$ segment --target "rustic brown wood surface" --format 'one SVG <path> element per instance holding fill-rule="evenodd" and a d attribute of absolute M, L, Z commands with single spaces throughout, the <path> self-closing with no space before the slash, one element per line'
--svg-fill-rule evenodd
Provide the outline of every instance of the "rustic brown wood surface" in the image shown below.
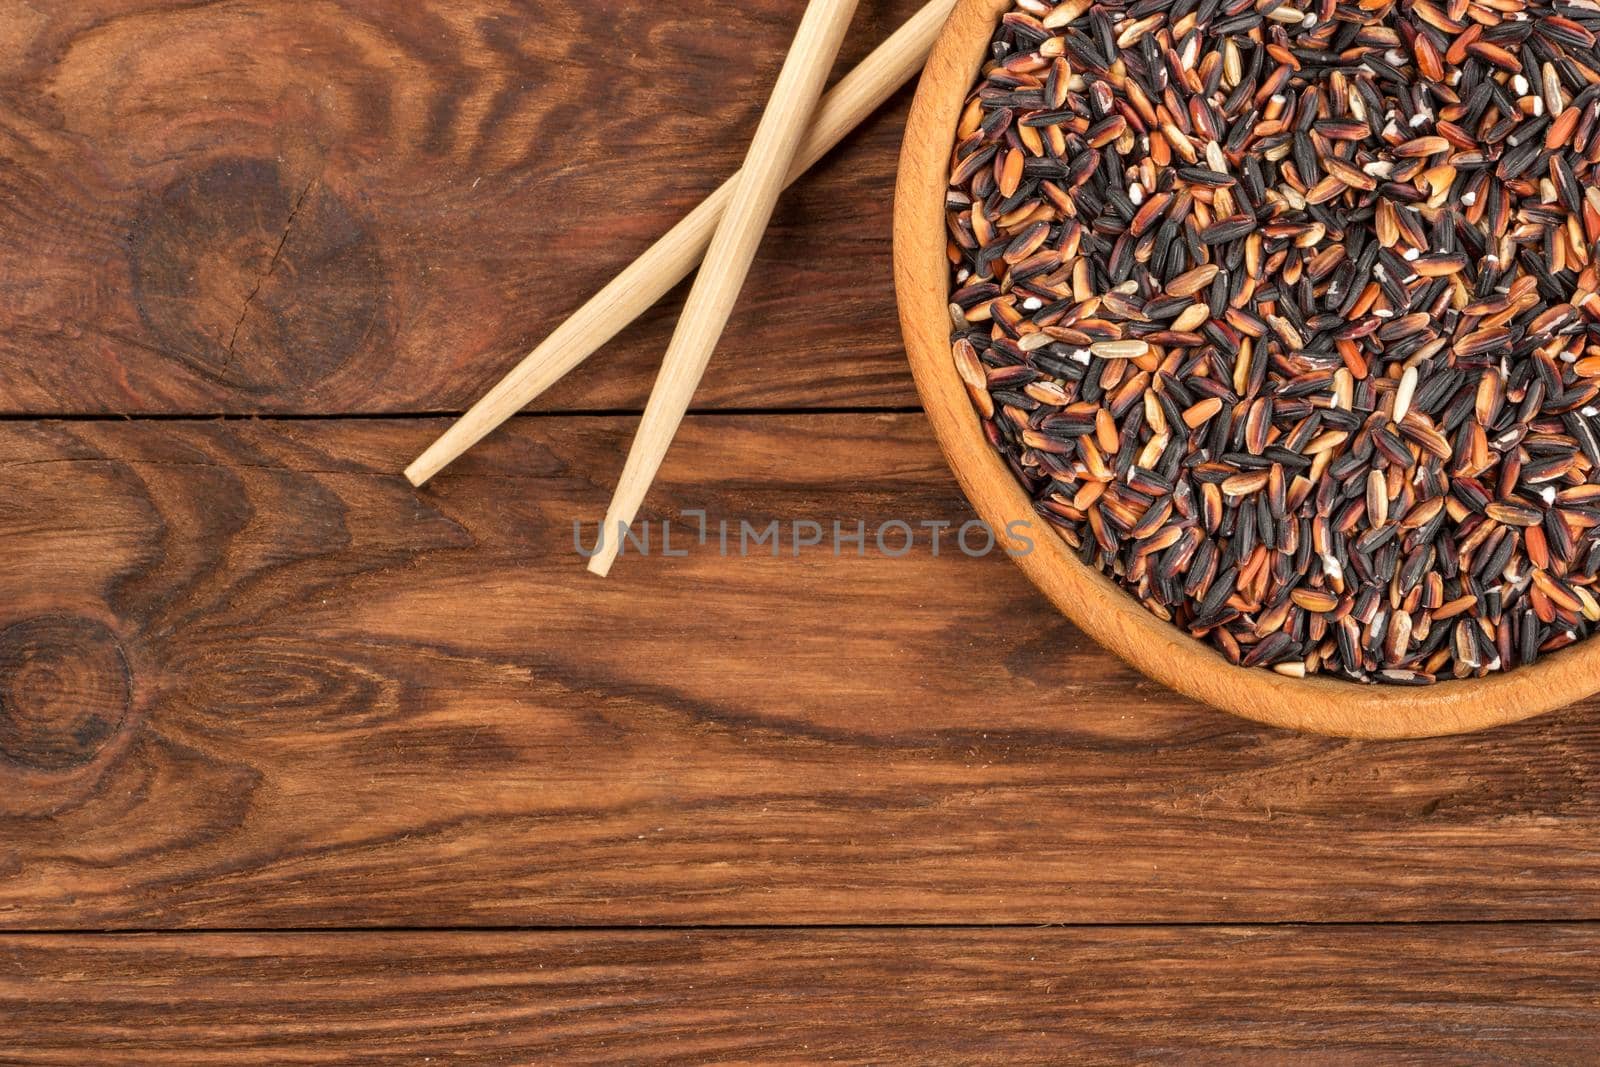
<path fill-rule="evenodd" d="M 798 0 L 672 4 L 426 0 L 415 4 L 0 0 L 0 1062 L 308 1062 L 371 1058 L 999 1058 L 1361 1053 L 1373 1058 L 1579 1058 L 1596 1021 L 1593 927 L 1600 914 L 1599 701 L 1472 737 L 1376 745 L 1280 732 L 1214 713 L 1141 678 L 1073 630 L 1002 555 L 973 559 L 923 528 L 909 554 L 738 551 L 739 522 L 962 523 L 972 516 L 915 406 L 893 317 L 887 215 L 903 96 L 785 198 L 740 308 L 645 510 L 675 520 L 674 557 L 625 555 L 605 583 L 585 575 L 571 525 L 601 512 L 678 306 L 670 300 L 542 402 L 420 492 L 398 472 L 460 410 L 572 306 L 735 168 L 802 7 Z M 917 4 L 865 0 L 841 62 L 854 62 Z M 733 524 L 731 555 L 689 541 L 693 508 Z M 1163 929 L 1125 924 L 1293 922 L 1396 925 Z"/>
<path fill-rule="evenodd" d="M 919 415 L 699 416 L 688 421 L 653 496 L 657 555 L 625 555 L 605 582 L 583 574 L 572 527 L 606 493 L 633 419 L 525 417 L 424 494 L 393 473 L 439 420 L 8 423 L 0 426 L 8 506 L 0 515 L 0 703 L 20 710 L 0 731 L 0 811 L 13 818 L 0 859 L 0 922 L 27 928 L 830 922 L 1053 922 L 1547 918 L 1600 916 L 1600 797 L 1590 779 L 1600 748 L 1594 705 L 1467 738 L 1370 745 L 1257 728 L 1148 683 L 1064 623 L 1004 556 L 968 559 L 946 532 L 936 558 L 927 532 L 904 558 L 815 548 L 739 556 L 738 523 L 963 521 L 968 513 Z M 659 515 L 697 508 L 732 523 L 729 550 L 691 544 L 695 521 L 679 519 L 673 558 L 659 555 Z"/>
<path fill-rule="evenodd" d="M 339 1063 L 378 1058 L 409 1063 L 606 1062 L 1059 1062 L 1068 1059 L 1210 1062 L 1592 1062 L 1592 1032 L 1600 1022 L 1600 938 L 1593 927 L 1512 924 L 1492 927 L 1204 928 L 1125 927 L 1116 929 L 443 933 L 22 937 L 0 940 L 0 1011 L 22 1034 L 4 1062 L 80 1067 L 83 1048 L 93 1047 L 95 1064 L 167 1064 L 217 1056 L 232 1064 Z"/>
<path fill-rule="evenodd" d="M 786 0 L 711 0 L 655 5 L 579 0 L 444 0 L 281 3 L 276 0 L 3 0 L 0 4 L 0 411 L 39 413 L 407 412 L 463 410 L 572 309 L 737 169 L 804 5 Z M 697 407 L 914 405 L 894 323 L 888 212 L 906 92 L 785 198 L 696 403 Z M 675 303 L 630 330 L 538 405 L 549 410 L 639 408 L 674 323 Z M 837 69 L 846 70 L 920 6 L 919 0 L 870 0 L 861 4 Z"/>

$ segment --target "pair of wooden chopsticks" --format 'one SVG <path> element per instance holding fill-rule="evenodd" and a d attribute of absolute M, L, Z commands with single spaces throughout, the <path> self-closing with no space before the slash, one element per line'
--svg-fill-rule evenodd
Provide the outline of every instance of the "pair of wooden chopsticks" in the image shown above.
<path fill-rule="evenodd" d="M 742 169 L 551 334 L 405 470 L 410 483 L 420 486 L 607 342 L 705 260 L 671 342 L 602 529 L 602 546 L 588 568 L 599 575 L 607 573 L 620 545 L 619 529 L 632 521 L 676 431 L 738 295 L 781 189 L 807 170 L 920 68 L 955 0 L 932 0 L 846 77 L 816 108 L 816 102 L 857 0 L 811 0 Z M 801 142 L 808 118 L 811 129 Z"/>

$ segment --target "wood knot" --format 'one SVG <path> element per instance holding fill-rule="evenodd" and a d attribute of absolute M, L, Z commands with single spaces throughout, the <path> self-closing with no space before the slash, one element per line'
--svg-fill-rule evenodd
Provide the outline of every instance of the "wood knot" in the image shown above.
<path fill-rule="evenodd" d="M 126 727 L 132 701 L 132 677 L 120 642 L 105 626 L 89 619 L 47 616 L 20 621 L 0 632 L 0 760 L 38 771 L 59 773 L 89 764 Z"/>
<path fill-rule="evenodd" d="M 178 179 L 144 205 L 134 226 L 130 246 L 134 296 L 142 320 L 158 339 L 163 352 L 230 387 L 277 400 L 301 398 L 360 353 L 388 343 L 384 272 L 377 242 L 365 218 L 321 180 L 290 179 L 276 162 L 261 160 L 222 161 Z"/>

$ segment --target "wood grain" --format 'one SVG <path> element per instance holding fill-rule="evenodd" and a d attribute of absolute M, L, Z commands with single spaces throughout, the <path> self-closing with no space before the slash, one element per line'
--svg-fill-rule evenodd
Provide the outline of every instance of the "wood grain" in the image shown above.
<path fill-rule="evenodd" d="M 7 1063 L 78 1065 L 89 1048 L 96 1064 L 407 1062 L 824 1062 L 1329 1062 L 1349 1063 L 1592 1062 L 1590 1036 L 1600 1024 L 1600 938 L 1592 926 L 1505 925 L 1492 927 L 1198 928 L 690 932 L 412 933 L 0 938 L 0 1029 Z"/>
<path fill-rule="evenodd" d="M 433 491 L 415 492 L 393 471 L 441 428 L 441 420 L 7 423 L 0 425 L 0 708 L 0 926 L 12 929 L 432 925 L 1157 921 L 1586 918 L 1600 916 L 1600 703 L 1468 738 L 1388 744 L 1346 742 L 1263 729 L 1195 705 L 1140 677 L 1069 626 L 1003 556 L 974 560 L 923 535 L 909 556 L 733 556 L 675 540 L 685 558 L 637 558 L 605 584 L 585 577 L 571 528 L 603 499 L 634 420 L 521 417 Z M 703 506 L 713 521 L 966 521 L 970 516 L 919 415 L 692 416 L 645 510 L 656 518 Z"/>
<path fill-rule="evenodd" d="M 196 4 L 182 0 L 0 1 L 0 413 L 443 412 L 467 407 L 556 324 L 736 169 L 790 41 L 802 4 L 721 0 L 649 8 L 613 1 L 420 0 L 401 11 L 376 0 L 316 0 L 290 8 L 267 0 Z M 785 197 L 697 405 L 708 408 L 914 405 L 895 331 L 889 271 L 889 203 L 905 93 Z M 537 405 L 546 410 L 641 408 L 679 306 L 672 297 Z M 917 0 L 863 2 L 836 70 L 848 69 L 919 7 Z"/>
<path fill-rule="evenodd" d="M 1600 919 L 1600 700 L 1471 738 L 1376 745 L 1276 732 L 1208 711 L 1138 676 L 1070 626 L 1008 561 L 916 545 L 911 554 L 728 558 L 695 544 L 684 558 L 637 559 L 605 586 L 585 580 L 570 526 L 604 503 L 633 419 L 521 417 L 424 493 L 396 473 L 446 420 L 28 421 L 39 415 L 376 414 L 462 410 L 567 313 L 735 170 L 799 16 L 800 0 L 710 0 L 650 6 L 607 0 L 306 0 L 0 0 L 0 415 L 0 597 L 0 931 L 0 1062 L 59 1064 L 679 1060 L 1057 1061 L 1073 1053 L 1105 1059 L 1583 1062 L 1596 1024 L 1595 927 L 1549 923 L 1428 926 L 802 929 L 793 924 Z M 895 330 L 887 237 L 904 93 L 786 196 L 696 403 L 709 410 L 916 406 Z M 658 518 L 701 506 L 715 520 L 965 521 L 972 516 L 919 415 L 692 416 L 645 509 Z M 638 410 L 678 312 L 672 297 L 539 402 L 546 412 Z M 837 69 L 852 65 L 916 8 L 918 0 L 864 0 Z M 786 929 L 633 930 L 651 924 L 783 924 Z M 152 936 L 60 932 L 165 928 Z"/>

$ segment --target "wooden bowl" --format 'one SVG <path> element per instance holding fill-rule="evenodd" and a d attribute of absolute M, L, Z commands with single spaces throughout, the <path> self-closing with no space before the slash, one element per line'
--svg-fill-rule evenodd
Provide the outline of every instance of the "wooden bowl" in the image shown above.
<path fill-rule="evenodd" d="M 1001 14 L 1011 6 L 1008 0 L 960 0 L 933 50 L 917 91 L 905 134 L 895 199 L 894 250 L 898 305 L 908 357 L 933 430 L 966 495 L 1004 543 L 1023 547 L 1003 533 L 1012 521 L 1030 522 L 1034 550 L 1016 558 L 1026 574 L 1079 629 L 1150 677 L 1206 704 L 1256 721 L 1334 736 L 1392 739 L 1462 733 L 1524 719 L 1587 697 L 1600 689 L 1600 638 L 1570 646 L 1530 666 L 1483 679 L 1444 681 L 1429 687 L 1366 685 L 1333 679 L 1292 679 L 1266 670 L 1235 667 L 1211 648 L 1151 614 L 1102 574 L 1081 562 L 1034 512 L 1027 495 L 987 440 L 952 361 L 949 334 L 949 272 L 944 201 L 957 122 Z"/>

